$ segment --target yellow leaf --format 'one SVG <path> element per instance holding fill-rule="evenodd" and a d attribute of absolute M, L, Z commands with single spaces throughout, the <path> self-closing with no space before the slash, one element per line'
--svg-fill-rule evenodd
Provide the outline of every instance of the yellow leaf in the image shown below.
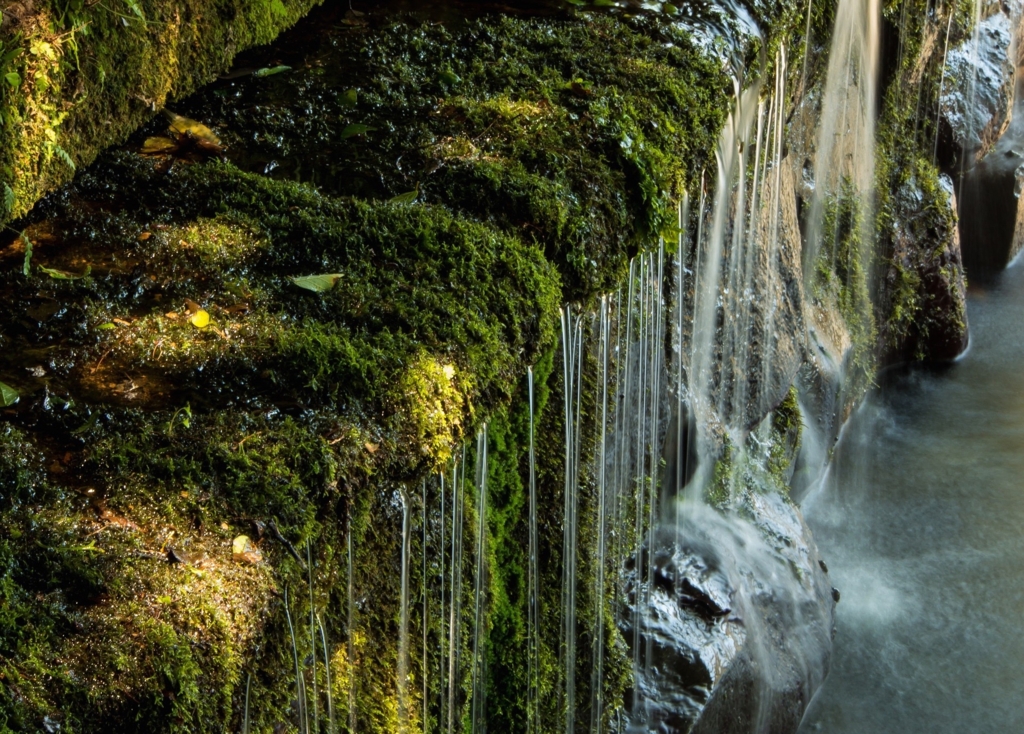
<path fill-rule="evenodd" d="M 190 320 L 194 326 L 200 329 L 206 328 L 210 322 L 210 317 L 207 311 L 200 309 L 193 314 Z"/>
<path fill-rule="evenodd" d="M 235 561 L 256 564 L 260 563 L 262 559 L 262 555 L 259 549 L 252 544 L 250 539 L 244 535 L 240 535 L 233 540 L 232 545 L 233 558 Z"/>
<path fill-rule="evenodd" d="M 168 110 L 163 111 L 170 121 L 169 129 L 175 134 L 183 136 L 188 134 L 199 140 L 207 142 L 217 146 L 220 146 L 220 140 L 207 126 L 197 121 L 176 114 Z"/>
<path fill-rule="evenodd" d="M 171 152 L 175 151 L 179 147 L 178 143 L 168 138 L 160 136 L 146 138 L 140 151 L 144 154 L 157 154 Z M 143 233 L 148 239 L 149 233 Z M 144 239 L 141 235 L 139 239 Z"/>

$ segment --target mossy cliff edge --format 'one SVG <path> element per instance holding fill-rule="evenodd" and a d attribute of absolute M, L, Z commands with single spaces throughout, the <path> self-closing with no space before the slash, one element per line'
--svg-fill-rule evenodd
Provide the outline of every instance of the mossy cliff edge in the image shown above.
<path fill-rule="evenodd" d="M 105 3 L 86 0 L 3 0 L 0 4 L 0 226 L 27 213 L 41 196 L 70 181 L 76 168 L 90 164 L 100 151 L 125 139 L 169 100 L 182 98 L 227 70 L 238 51 L 269 42 L 318 4 L 313 0 L 236 0 L 214 3 L 203 0 L 114 0 Z"/>
<path fill-rule="evenodd" d="M 20 396 L 0 413 L 0 730 L 23 731 L 295 731 L 316 702 L 321 730 L 328 726 L 327 690 L 339 731 L 396 732 L 401 726 L 470 729 L 470 666 L 445 667 L 448 623 L 456 620 L 465 656 L 472 641 L 475 513 L 472 438 L 486 421 L 489 452 L 483 664 L 489 730 L 525 732 L 527 577 L 527 367 L 534 367 L 542 623 L 539 648 L 541 732 L 564 726 L 559 696 L 563 448 L 557 349 L 558 306 L 570 301 L 589 307 L 621 282 L 631 256 L 675 231 L 675 203 L 684 191 L 697 192 L 731 102 L 723 61 L 661 12 L 613 15 L 567 10 L 546 18 L 485 17 L 444 21 L 391 15 L 347 16 L 325 10 L 316 33 L 297 31 L 265 57 L 290 70 L 219 81 L 173 109 L 210 126 L 228 149 L 224 159 L 210 158 L 188 138 L 148 156 L 146 138 L 165 135 L 161 118 L 49 196 L 0 241 L 0 379 Z M 591 712 L 590 650 L 582 633 L 576 663 L 580 726 L 626 700 L 630 657 L 604 600 L 590 598 L 595 565 L 585 549 L 580 555 L 580 632 L 605 622 L 604 711 Z M 758 58 L 771 59 L 781 40 L 802 49 L 803 3 L 751 7 L 769 36 L 744 51 L 753 76 Z M 101 144 L 80 133 L 71 111 L 32 162 L 53 177 L 71 175 L 63 152 L 80 164 Z M 769 472 L 780 487 L 788 483 L 800 434 L 788 383 L 778 395 Z M 452 498 L 461 497 L 466 544 L 460 611 L 437 605 L 451 583 Z M 410 523 L 408 676 L 399 686 L 403 518 Z M 99 91 L 81 104 L 110 105 L 138 125 L 163 98 Z M 20 214 L 48 186 L 14 177 L 12 212 Z M 580 536 L 594 535 L 595 485 L 582 483 Z M 588 364 L 582 416 L 592 419 L 595 365 Z M 811 86 L 823 75 L 825 47 L 811 44 Z M 830 11 L 818 9 L 810 26 L 819 42 L 829 34 Z M 79 62 L 113 91 L 110 70 L 86 63 L 79 34 Z M 131 4 L 115 23 L 142 29 Z M 836 309 L 840 328 L 855 332 L 854 313 Z M 865 288 L 867 265 L 842 287 Z M 34 70 L 24 65 L 11 89 L 21 90 Z M 83 110 L 81 130 L 106 117 Z M 444 521 L 438 472 L 447 476 Z M 146 21 L 165 17 L 140 2 Z M 451 459 L 466 473 L 453 482 Z"/>
<path fill-rule="evenodd" d="M 444 641 L 439 609 L 429 607 L 428 658 L 413 644 L 407 697 L 398 697 L 402 503 L 416 520 L 410 556 L 419 560 L 424 538 L 436 560 L 452 532 L 441 535 L 437 473 L 486 419 L 491 449 L 486 625 L 495 630 L 487 649 L 490 726 L 507 732 L 523 729 L 525 589 L 526 368 L 536 367 L 541 501 L 544 605 L 558 608 L 560 412 L 544 410 L 554 365 L 558 306 L 570 299 L 587 303 L 619 281 L 629 258 L 672 222 L 674 199 L 700 177 L 729 101 L 722 69 L 682 31 L 650 18 L 587 16 L 573 19 L 485 19 L 442 25 L 414 21 L 340 24 L 285 73 L 221 82 L 176 110 L 210 124 L 230 146 L 229 161 L 188 162 L 182 152 L 146 157 L 137 152 L 146 133 L 162 133 L 158 122 L 125 149 L 112 151 L 43 203 L 3 242 L 2 378 L 21 398 L 3 410 L 0 623 L 0 726 L 15 731 L 219 731 L 242 728 L 246 709 L 253 731 L 298 726 L 292 629 L 308 693 L 326 725 L 328 688 L 338 726 L 393 733 L 401 721 L 447 717 L 446 672 L 436 670 Z M 557 628 L 542 630 L 545 721 L 556 722 Z M 437 560 L 410 569 L 411 629 L 420 630 L 422 585 L 436 595 Z M 622 700 L 625 651 L 609 634 L 608 700 Z M 468 549 L 460 615 L 463 646 L 470 640 L 472 580 Z M 468 713 L 468 668 L 453 683 L 456 727 Z M 476 525 L 472 481 L 454 491 L 464 495 L 467 545 Z M 324 274 L 314 291 L 291 279 Z"/>

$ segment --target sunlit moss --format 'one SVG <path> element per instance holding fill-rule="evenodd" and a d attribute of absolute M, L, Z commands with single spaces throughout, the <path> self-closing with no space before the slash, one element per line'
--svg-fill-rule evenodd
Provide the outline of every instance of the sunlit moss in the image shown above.
<path fill-rule="evenodd" d="M 28 13 L 15 35 L 4 38 L 5 48 L 23 49 L 3 72 L 16 74 L 20 83 L 12 87 L 6 80 L 0 98 L 0 183 L 10 188 L 14 207 L 0 206 L 0 225 L 26 213 L 41 195 L 70 180 L 77 166 L 90 162 L 102 148 L 119 141 L 154 114 L 170 98 L 184 96 L 226 69 L 239 50 L 269 41 L 311 9 L 315 0 L 261 0 L 257 2 L 229 2 L 214 10 L 201 0 L 170 2 L 163 0 L 139 0 L 124 4 L 84 3 L 73 0 L 47 0 L 24 6 Z"/>
<path fill-rule="evenodd" d="M 430 462 L 434 471 L 443 470 L 451 458 L 453 449 L 463 435 L 464 416 L 471 416 L 464 396 L 468 391 L 464 381 L 453 364 L 444 364 L 423 352 L 411 362 L 400 380 L 401 410 L 405 429 L 423 457 Z"/>

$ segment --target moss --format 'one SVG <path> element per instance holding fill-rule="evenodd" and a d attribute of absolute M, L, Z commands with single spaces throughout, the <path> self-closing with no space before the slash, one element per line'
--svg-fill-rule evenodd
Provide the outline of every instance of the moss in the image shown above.
<path fill-rule="evenodd" d="M 723 72 L 683 32 L 653 19 L 584 16 L 572 20 L 488 18 L 438 26 L 409 21 L 335 31 L 291 73 L 219 84 L 180 109 L 219 128 L 234 160 L 197 164 L 112 150 L 24 221 L 36 264 L 89 276 L 73 280 L 21 275 L 22 245 L 4 241 L 0 319 L 5 331 L 0 369 L 24 397 L 3 419 L 21 426 L 0 469 L 1 495 L 33 507 L 35 518 L 6 519 L 0 566 L 34 570 L 0 574 L 0 627 L 15 652 L 0 710 L 12 728 L 39 728 L 44 717 L 58 711 L 65 731 L 239 729 L 247 680 L 255 731 L 295 726 L 293 655 L 282 596 L 286 588 L 300 661 L 312 656 L 310 611 L 325 623 L 338 719 L 353 715 L 361 732 L 396 731 L 401 495 L 413 498 L 413 558 L 447 548 L 433 476 L 483 419 L 491 425 L 487 670 L 489 728 L 523 730 L 526 424 L 522 379 L 527 364 L 536 364 L 542 570 L 542 729 L 559 726 L 558 675 L 562 478 L 561 413 L 543 405 L 560 397 L 553 370 L 556 308 L 567 298 L 587 301 L 614 282 L 630 256 L 674 220 L 673 197 L 696 181 L 713 145 L 726 103 Z M 608 604 L 595 593 L 590 543 L 581 543 L 578 690 L 582 719 L 591 686 L 586 635 L 600 623 L 606 630 L 606 701 L 621 701 L 629 666 Z M 443 632 L 433 608 L 423 617 L 421 592 L 432 605 L 441 593 L 435 562 L 412 565 L 412 636 L 429 621 L 427 660 L 413 644 L 411 686 L 417 706 L 426 670 L 428 719 L 438 720 Z M 93 131 L 82 121 L 143 119 L 145 103 L 131 100 L 130 80 L 107 76 L 104 99 L 70 112 L 54 139 L 84 161 Z M 97 25 L 107 56 L 78 45 L 87 90 L 135 46 L 137 21 L 116 43 Z M 472 548 L 467 548 L 462 597 L 462 648 L 471 640 Z M 582 483 L 580 534 L 595 537 L 595 486 Z M 328 292 L 304 291 L 291 276 L 341 274 Z M 299 675 L 323 691 L 328 667 L 319 651 Z M 472 482 L 459 482 L 467 540 L 476 521 Z M 244 532 L 261 554 L 254 562 L 230 556 L 231 540 Z M 455 684 L 457 712 L 466 711 L 468 678 L 465 665 Z M 188 317 L 199 306 L 212 322 L 200 330 Z M 215 69 L 188 56 L 197 80 Z M 288 546 L 313 559 L 308 577 Z M 388 201 L 410 190 L 418 195 L 412 206 Z M 156 6 L 142 5 L 147 20 L 161 19 Z M 378 128 L 350 135 L 354 123 Z M 583 411 L 592 416 L 592 384 Z M 159 84 L 145 95 L 162 102 Z M 287 542 L 272 537 L 271 518 Z"/>
<path fill-rule="evenodd" d="M 414 189 L 421 201 L 440 204 L 538 243 L 561 271 L 569 298 L 584 300 L 615 285 L 629 256 L 674 222 L 674 202 L 686 186 L 695 187 L 724 115 L 726 97 L 715 92 L 727 83 L 719 68 L 681 31 L 654 19 L 593 16 L 571 22 L 535 19 L 489 18 L 457 24 L 394 23 L 379 30 L 347 30 L 329 38 L 316 53 L 317 65 L 275 80 L 252 79 L 209 91 L 189 105 L 188 114 L 221 125 L 239 166 L 262 172 L 272 160 L 276 175 L 311 181 L 333 193 L 386 199 Z M 352 135 L 353 125 L 370 126 L 364 134 Z M 352 97 L 335 93 L 352 85 Z"/>
<path fill-rule="evenodd" d="M 784 399 L 770 416 L 771 426 L 766 467 L 780 489 L 787 490 L 792 476 L 793 463 L 798 453 L 803 429 L 802 417 L 796 386 L 791 386 Z"/>
<path fill-rule="evenodd" d="M 874 307 L 871 299 L 870 280 L 874 268 L 873 253 L 863 240 L 865 233 L 870 233 L 872 227 L 863 220 L 868 214 L 864 209 L 865 204 L 848 181 L 844 181 L 840 191 L 825 203 L 822 244 L 816 265 L 817 277 L 812 293 L 815 299 L 836 308 L 846 325 L 852 343 L 844 367 L 844 404 L 850 406 L 856 403 L 873 384 L 876 366 L 876 331 Z"/>
<path fill-rule="evenodd" d="M 76 167 L 91 162 L 100 150 L 123 139 L 170 99 L 181 98 L 226 69 L 238 50 L 268 42 L 312 8 L 312 0 L 282 0 L 222 3 L 216 6 L 197 0 L 177 4 L 160 0 L 133 0 L 125 4 L 85 3 L 80 0 L 49 0 L 36 4 L 30 17 L 22 18 L 17 34 L 3 39 L 4 72 L 18 74 L 17 88 L 6 88 L 0 99 L 0 183 L 10 192 L 0 225 L 24 214 L 45 193 L 70 180 Z M 9 49 L 22 51 L 10 58 Z"/>
<path fill-rule="evenodd" d="M 705 501 L 711 506 L 720 510 L 725 510 L 731 503 L 733 499 L 732 488 L 732 480 L 734 472 L 734 465 L 733 456 L 735 449 L 731 440 L 726 436 L 720 456 L 715 461 L 711 481 L 705 491 Z"/>
<path fill-rule="evenodd" d="M 940 88 L 943 83 L 945 36 L 948 31 L 950 48 L 970 37 L 972 21 L 968 6 L 943 8 L 929 14 L 921 3 L 910 0 L 886 8 L 886 16 L 891 23 L 903 22 L 906 26 L 901 36 L 901 52 L 884 95 L 878 135 L 877 189 L 879 194 L 877 232 L 881 257 L 877 303 L 881 360 L 886 363 L 909 360 L 924 361 L 950 359 L 960 352 L 966 341 L 966 311 L 963 270 L 957 244 L 957 221 L 949 196 L 940 184 L 935 162 L 939 139 L 937 115 Z"/>
<path fill-rule="evenodd" d="M 738 509 L 742 512 L 749 494 L 773 492 L 788 495 L 794 462 L 799 449 L 803 425 L 796 386 L 791 386 L 781 403 L 738 445 L 736 440 L 728 434 L 723 436 L 720 451 L 713 466 L 711 479 L 705 492 L 705 500 L 713 507 L 724 512 Z"/>
<path fill-rule="evenodd" d="M 234 719 L 235 697 L 254 646 L 274 626 L 267 621 L 275 587 L 271 565 L 259 559 L 240 562 L 232 557 L 232 538 L 240 532 L 252 532 L 246 517 L 266 517 L 276 511 L 287 530 L 311 518 L 294 517 L 292 508 L 311 501 L 293 479 L 298 475 L 307 487 L 321 486 L 334 465 L 308 453 L 295 429 L 282 426 L 262 446 L 259 435 L 243 432 L 223 416 L 169 434 L 146 423 L 125 426 L 116 440 L 99 439 L 81 470 L 106 489 L 86 502 L 55 503 L 4 513 L 5 542 L 0 576 L 5 693 L 0 709 L 14 730 L 35 730 L 46 713 L 69 731 L 130 730 L 214 730 Z M 32 447 L 19 444 L 16 458 L 6 454 L 0 462 L 5 473 L 33 453 Z M 287 702 L 267 698 L 260 704 L 265 716 L 280 715 Z M 172 547 L 181 564 L 168 564 L 165 550 Z M 278 550 L 263 544 L 263 553 L 270 558 Z"/>

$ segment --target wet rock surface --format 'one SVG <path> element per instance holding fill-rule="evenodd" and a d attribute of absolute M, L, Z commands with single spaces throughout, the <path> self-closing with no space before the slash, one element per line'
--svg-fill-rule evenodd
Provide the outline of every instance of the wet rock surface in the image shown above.
<path fill-rule="evenodd" d="M 885 366 L 897 363 L 951 361 L 964 351 L 968 343 L 968 327 L 966 306 L 966 279 L 961 250 L 953 181 L 946 175 L 935 176 L 933 171 L 922 167 L 916 176 L 894 193 L 892 198 L 895 215 L 891 239 L 883 243 L 890 253 L 880 289 L 886 300 L 887 320 L 880 325 L 880 365 Z"/>
<path fill-rule="evenodd" d="M 957 183 L 958 207 L 964 264 L 970 277 L 986 281 L 1003 269 L 1024 245 L 1024 228 L 1018 223 L 1022 218 L 1020 202 L 1024 160 L 1024 83 L 1020 73 L 1021 6 L 1018 2 L 992 9 L 977 30 L 977 47 L 972 38 L 950 52 L 948 79 L 940 105 L 940 135 L 942 146 L 940 161 Z M 1018 48 L 1017 58 L 1010 56 Z"/>
<path fill-rule="evenodd" d="M 639 672 L 630 731 L 675 733 L 794 732 L 810 699 L 828 671 L 835 604 L 829 580 L 819 560 L 810 533 L 796 509 L 784 496 L 771 491 L 746 495 L 735 514 L 727 516 L 707 507 L 684 509 L 676 526 L 662 526 L 655 534 L 652 553 L 645 547 L 639 559 L 628 562 L 627 601 L 619 622 L 627 642 L 651 650 L 650 665 Z"/>

